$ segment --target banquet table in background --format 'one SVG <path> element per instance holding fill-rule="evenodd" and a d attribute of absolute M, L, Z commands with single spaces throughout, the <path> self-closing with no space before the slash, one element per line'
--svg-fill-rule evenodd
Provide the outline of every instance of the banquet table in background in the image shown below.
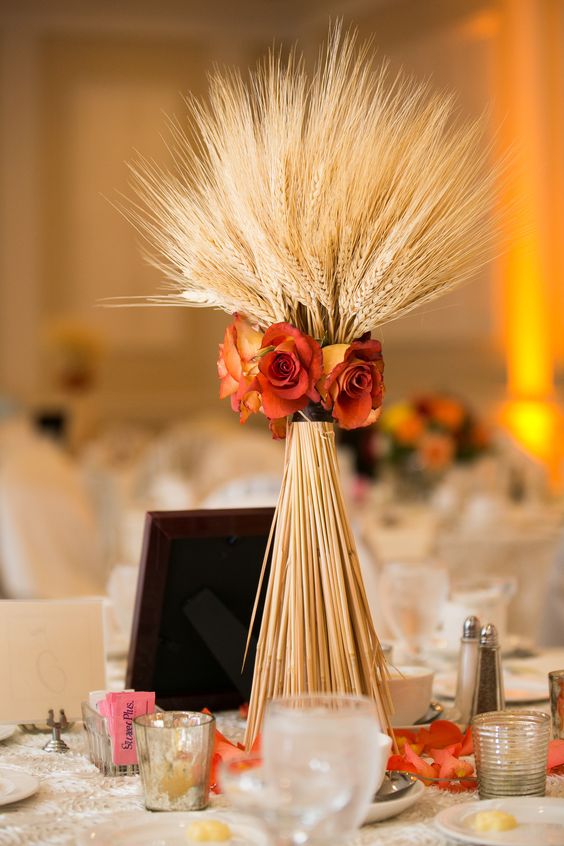
<path fill-rule="evenodd" d="M 46 735 L 33 735 L 17 730 L 13 736 L 0 744 L 0 767 L 14 767 L 34 773 L 41 780 L 38 793 L 24 801 L 0 807 L 0 846 L 38 846 L 42 844 L 68 846 L 77 843 L 78 832 L 87 832 L 99 825 L 115 822 L 121 824 L 131 815 L 135 818 L 152 813 L 144 810 L 142 790 L 139 777 L 103 777 L 85 755 L 85 739 L 81 724 L 76 724 L 66 736 L 71 752 L 64 755 L 50 754 L 42 751 Z M 475 793 L 452 794 L 435 788 L 426 788 L 418 801 L 397 817 L 361 828 L 346 846 L 455 846 L 455 842 L 442 835 L 434 825 L 434 817 L 443 808 L 477 798 Z M 545 675 L 549 670 L 564 667 L 564 650 L 546 650 L 537 657 L 523 660 L 521 664 L 524 672 Z M 242 724 L 238 716 L 221 716 L 219 720 L 221 729 L 235 740 L 241 738 Z M 213 797 L 207 814 L 211 816 L 220 809 L 222 814 L 235 819 L 236 815 L 221 796 Z M 547 795 L 564 799 L 564 777 L 552 776 L 548 779 Z M 113 680 L 118 681 L 119 667 L 113 666 Z M 533 707 L 548 710 L 548 702 Z M 520 662 L 512 660 L 514 666 Z"/>

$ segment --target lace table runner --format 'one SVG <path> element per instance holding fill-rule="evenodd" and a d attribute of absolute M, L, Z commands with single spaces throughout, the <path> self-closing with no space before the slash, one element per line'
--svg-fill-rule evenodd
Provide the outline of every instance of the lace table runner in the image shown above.
<path fill-rule="evenodd" d="M 139 777 L 105 777 L 88 761 L 82 725 L 78 724 L 64 736 L 72 752 L 63 755 L 43 752 L 46 735 L 30 735 L 17 730 L 13 736 L 0 744 L 0 766 L 18 768 L 34 774 L 41 780 L 38 794 L 12 805 L 0 806 L 0 845 L 7 846 L 46 844 L 76 844 L 77 832 L 119 819 L 129 812 L 145 812 Z M 418 802 L 395 819 L 362 828 L 351 841 L 352 846 L 454 846 L 453 842 L 441 835 L 434 825 L 433 818 L 439 810 L 455 803 L 475 798 L 475 793 L 453 794 L 427 787 Z M 549 795 L 564 797 L 564 778 L 552 777 L 549 781 Z M 238 730 L 237 720 L 222 722 L 222 729 L 233 736 Z M 222 797 L 212 797 L 210 809 L 228 807 Z"/>

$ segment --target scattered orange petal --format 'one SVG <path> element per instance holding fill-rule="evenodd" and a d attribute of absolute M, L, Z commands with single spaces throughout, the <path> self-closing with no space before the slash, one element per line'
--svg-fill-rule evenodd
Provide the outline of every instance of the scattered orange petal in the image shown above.
<path fill-rule="evenodd" d="M 548 770 L 552 770 L 563 765 L 564 765 L 564 740 L 556 739 L 549 742 L 548 759 Z"/>

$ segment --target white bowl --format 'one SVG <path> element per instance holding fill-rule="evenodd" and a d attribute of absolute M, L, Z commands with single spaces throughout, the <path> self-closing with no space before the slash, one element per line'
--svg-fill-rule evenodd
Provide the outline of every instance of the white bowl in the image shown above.
<path fill-rule="evenodd" d="M 434 671 L 429 668 L 421 666 L 400 666 L 390 668 L 389 688 L 394 709 L 392 716 L 392 726 L 396 727 L 413 725 L 416 721 L 422 719 L 428 711 L 431 700 Z"/>

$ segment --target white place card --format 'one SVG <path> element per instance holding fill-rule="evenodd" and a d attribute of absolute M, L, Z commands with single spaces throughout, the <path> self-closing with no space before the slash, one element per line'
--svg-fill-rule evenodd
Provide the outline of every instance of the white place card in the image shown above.
<path fill-rule="evenodd" d="M 59 709 L 63 708 L 68 719 L 81 718 L 80 702 L 88 698 L 88 691 L 105 688 L 105 668 L 102 600 L 94 599 L 74 599 L 70 600 L 0 600 L 0 723 L 16 723 L 44 721 L 52 708 L 57 719 Z"/>

